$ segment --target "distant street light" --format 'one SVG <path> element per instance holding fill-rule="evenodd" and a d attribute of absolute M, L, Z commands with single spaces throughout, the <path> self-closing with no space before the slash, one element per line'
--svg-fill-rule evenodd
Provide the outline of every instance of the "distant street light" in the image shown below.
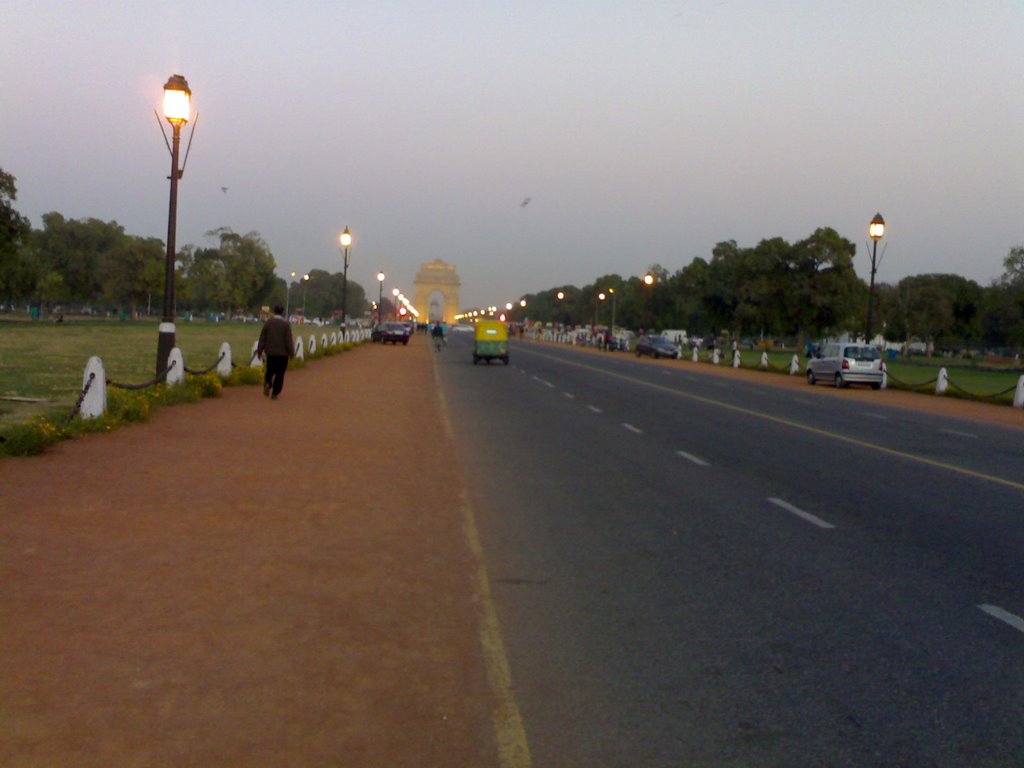
<path fill-rule="evenodd" d="M 644 323 L 645 327 L 649 330 L 651 325 L 650 298 L 649 296 L 645 296 L 644 305 L 645 312 Z M 654 286 L 655 278 L 651 273 L 646 273 L 642 279 L 643 284 L 648 287 Z"/>
<path fill-rule="evenodd" d="M 876 213 L 869 226 L 869 236 L 873 242 L 871 261 L 869 291 L 866 326 L 866 342 L 870 344 L 872 339 L 873 304 L 874 284 L 878 264 L 877 257 L 877 242 L 885 235 L 885 222 L 880 213 Z"/>
<path fill-rule="evenodd" d="M 342 327 L 347 327 L 347 274 L 349 263 L 349 248 L 352 242 L 352 236 L 347 225 L 339 237 L 339 241 L 343 249 L 343 285 L 342 308 Z"/>
<path fill-rule="evenodd" d="M 290 285 L 294 280 L 296 276 L 296 272 L 292 271 L 290 274 L 291 280 L 286 283 L 286 297 L 285 314 L 284 316 L 286 320 L 289 318 L 290 294 Z"/>
<path fill-rule="evenodd" d="M 379 284 L 379 295 L 377 307 L 377 324 L 380 325 L 382 321 L 382 290 L 383 282 L 385 279 L 386 275 L 382 271 L 377 273 L 377 277 Z"/>
<path fill-rule="evenodd" d="M 395 319 L 398 320 L 398 297 L 401 293 L 398 288 L 394 288 L 392 291 L 393 296 L 395 299 L 394 303 L 395 309 Z"/>
<path fill-rule="evenodd" d="M 303 307 L 302 305 L 303 323 L 307 322 L 306 321 L 306 293 L 308 282 L 310 278 L 309 274 L 304 274 L 302 278 L 303 282 Z"/>
<path fill-rule="evenodd" d="M 167 369 L 169 356 L 176 343 L 175 312 L 175 285 L 176 223 L 177 192 L 178 182 L 183 173 L 183 168 L 179 168 L 180 135 L 181 127 L 190 120 L 191 91 L 184 76 L 173 74 L 164 86 L 163 112 L 172 129 L 170 188 L 163 305 L 163 313 L 159 329 L 156 371 L 157 378 Z"/>

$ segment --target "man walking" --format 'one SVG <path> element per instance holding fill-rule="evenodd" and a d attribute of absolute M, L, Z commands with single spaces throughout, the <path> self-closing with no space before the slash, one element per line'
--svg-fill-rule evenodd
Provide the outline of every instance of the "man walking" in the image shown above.
<path fill-rule="evenodd" d="M 273 307 L 274 316 L 267 321 L 262 328 L 257 347 L 257 357 L 266 362 L 263 392 L 272 399 L 277 399 L 282 390 L 289 359 L 294 357 L 295 351 L 290 323 L 283 316 L 283 308 L 280 304 Z"/>

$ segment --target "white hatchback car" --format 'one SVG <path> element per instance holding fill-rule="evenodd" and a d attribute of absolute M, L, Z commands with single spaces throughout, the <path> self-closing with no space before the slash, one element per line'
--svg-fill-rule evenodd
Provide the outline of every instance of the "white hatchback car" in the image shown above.
<path fill-rule="evenodd" d="M 866 383 L 876 390 L 881 387 L 883 376 L 882 359 L 878 348 L 872 345 L 849 343 L 825 343 L 807 363 L 806 373 L 808 383 L 812 385 L 819 381 L 831 383 L 838 388 L 846 387 L 851 383 Z"/>

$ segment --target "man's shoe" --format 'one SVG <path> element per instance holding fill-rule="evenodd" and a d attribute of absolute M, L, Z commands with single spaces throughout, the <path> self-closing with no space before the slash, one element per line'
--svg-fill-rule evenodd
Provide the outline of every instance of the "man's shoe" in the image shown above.
<path fill-rule="evenodd" d="M 270 395 L 271 388 L 271 384 L 268 382 L 264 382 L 263 391 L 264 396 L 266 397 Z"/>
<path fill-rule="evenodd" d="M 271 399 L 274 400 L 278 399 L 278 395 L 276 394 L 275 394 L 271 396 Z"/>

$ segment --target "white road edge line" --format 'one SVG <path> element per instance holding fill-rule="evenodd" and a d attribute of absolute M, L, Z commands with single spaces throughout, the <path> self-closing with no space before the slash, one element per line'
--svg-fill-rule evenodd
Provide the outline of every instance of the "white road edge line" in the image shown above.
<path fill-rule="evenodd" d="M 599 414 L 603 413 L 601 409 L 597 407 L 592 405 L 587 405 L 588 409 L 595 413 Z"/>
<path fill-rule="evenodd" d="M 710 466 L 709 462 L 691 454 L 677 449 L 676 454 L 689 461 L 699 466 L 705 467 Z"/>
<path fill-rule="evenodd" d="M 544 385 L 552 389 L 554 386 L 553 384 L 536 376 L 531 377 L 539 383 Z"/>
<path fill-rule="evenodd" d="M 995 605 L 983 604 L 979 604 L 978 608 L 989 615 L 1007 624 L 1020 632 L 1024 633 L 1024 619 L 1021 618 Z"/>
<path fill-rule="evenodd" d="M 970 433 L 955 430 L 947 429 L 940 429 L 940 432 L 943 433 L 966 438 L 973 439 L 978 439 L 978 435 Z"/>
<path fill-rule="evenodd" d="M 622 423 L 622 426 L 629 431 L 639 435 L 643 434 L 643 430 L 640 429 L 628 423 Z"/>
<path fill-rule="evenodd" d="M 804 511 L 781 499 L 773 497 L 769 497 L 767 501 L 799 517 L 812 524 L 825 529 L 835 529 L 834 525 L 823 520 L 810 513 Z"/>
<path fill-rule="evenodd" d="M 563 394 L 566 398 L 570 399 L 574 399 L 575 395 L 569 392 L 563 392 Z"/>
<path fill-rule="evenodd" d="M 888 416 L 881 414 L 869 412 L 865 412 L 865 416 L 879 420 L 888 420 Z"/>

